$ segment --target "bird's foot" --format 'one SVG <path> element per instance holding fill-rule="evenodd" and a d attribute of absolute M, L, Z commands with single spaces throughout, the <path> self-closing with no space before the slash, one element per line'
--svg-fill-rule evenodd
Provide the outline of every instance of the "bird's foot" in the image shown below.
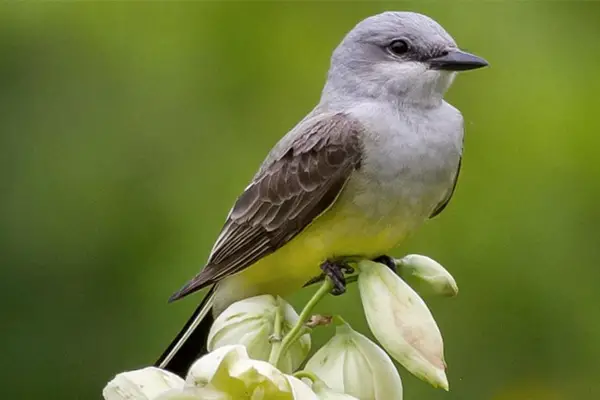
<path fill-rule="evenodd" d="M 326 277 L 330 278 L 334 286 L 331 291 L 331 295 L 337 296 L 345 293 L 346 289 L 346 281 L 345 274 L 350 274 L 354 272 L 354 268 L 342 261 L 334 261 L 326 260 L 321 266 L 323 273 Z"/>
<path fill-rule="evenodd" d="M 335 287 L 331 294 L 338 295 L 344 293 L 346 284 L 356 281 L 357 276 L 353 275 L 349 277 L 345 277 L 345 274 L 350 274 L 354 273 L 354 269 L 345 261 L 336 260 L 334 261 L 325 261 L 321 266 L 321 268 L 324 272 L 319 275 L 312 278 L 302 286 L 305 287 L 321 282 L 328 276 L 335 282 L 338 281 L 343 281 L 343 285 L 339 285 L 340 288 Z M 372 261 L 383 264 L 389 267 L 393 272 L 397 273 L 398 267 L 393 257 L 385 255 L 383 255 L 373 259 Z M 338 266 L 338 269 L 341 269 L 341 273 L 336 274 L 333 276 L 325 271 L 330 268 L 331 270 L 332 266 Z M 339 279 L 340 275 L 342 279 Z"/>
<path fill-rule="evenodd" d="M 394 273 L 397 273 L 397 265 L 394 258 L 386 255 L 382 255 L 372 260 L 372 261 L 383 264 L 390 268 Z"/>

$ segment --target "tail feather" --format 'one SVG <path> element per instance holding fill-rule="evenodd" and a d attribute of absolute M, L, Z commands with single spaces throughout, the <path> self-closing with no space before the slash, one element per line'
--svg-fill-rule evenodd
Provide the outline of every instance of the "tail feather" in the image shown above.
<path fill-rule="evenodd" d="M 207 286 L 211 285 L 211 281 L 209 281 L 204 277 L 202 273 L 204 269 L 188 282 L 180 289 L 176 292 L 171 295 L 168 301 L 170 303 L 180 299 L 192 293 L 202 289 Z"/>
<path fill-rule="evenodd" d="M 154 366 L 165 369 L 178 375 L 184 377 L 192 363 L 201 356 L 207 353 L 207 341 L 210 328 L 214 320 L 212 313 L 212 307 L 214 295 L 214 286 L 199 305 L 194 312 L 183 328 L 157 361 Z"/>

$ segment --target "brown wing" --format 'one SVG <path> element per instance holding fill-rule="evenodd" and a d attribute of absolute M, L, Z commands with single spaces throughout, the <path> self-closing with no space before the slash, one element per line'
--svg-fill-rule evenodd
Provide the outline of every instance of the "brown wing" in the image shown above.
<path fill-rule="evenodd" d="M 429 218 L 433 218 L 440 214 L 446 207 L 449 203 L 455 191 L 461 169 L 462 157 L 460 157 L 458 165 L 457 170 L 451 190 L 449 191 L 447 195 L 440 204 L 438 204 L 432 213 Z"/>
<path fill-rule="evenodd" d="M 353 170 L 360 166 L 361 157 L 360 132 L 362 128 L 358 122 L 343 114 L 336 114 L 309 124 L 302 134 L 292 142 L 288 149 L 259 173 L 234 205 L 209 258 L 207 266 L 185 286 L 171 297 L 172 301 L 241 271 L 285 244 L 299 233 L 334 202 Z"/>

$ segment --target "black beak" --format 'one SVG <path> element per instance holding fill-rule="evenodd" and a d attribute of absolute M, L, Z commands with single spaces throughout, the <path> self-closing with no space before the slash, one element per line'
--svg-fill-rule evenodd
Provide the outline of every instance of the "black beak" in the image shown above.
<path fill-rule="evenodd" d="M 429 62 L 431 68 L 433 69 L 451 71 L 462 71 L 475 69 L 484 67 L 488 65 L 488 62 L 482 58 L 466 52 L 456 49 L 449 49 L 444 55 L 430 59 Z"/>

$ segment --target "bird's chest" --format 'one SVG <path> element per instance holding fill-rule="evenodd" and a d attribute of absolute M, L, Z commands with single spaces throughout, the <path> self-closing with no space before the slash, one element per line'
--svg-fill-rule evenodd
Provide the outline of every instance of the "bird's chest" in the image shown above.
<path fill-rule="evenodd" d="M 422 222 L 444 198 L 453 185 L 461 154 L 463 131 L 461 114 L 450 112 L 453 108 L 444 112 L 436 110 L 418 115 L 390 113 L 381 115 L 369 124 L 369 134 L 364 136 L 364 160 L 352 183 L 354 195 L 353 203 L 365 214 L 386 224 L 397 224 L 402 223 L 410 225 Z"/>

